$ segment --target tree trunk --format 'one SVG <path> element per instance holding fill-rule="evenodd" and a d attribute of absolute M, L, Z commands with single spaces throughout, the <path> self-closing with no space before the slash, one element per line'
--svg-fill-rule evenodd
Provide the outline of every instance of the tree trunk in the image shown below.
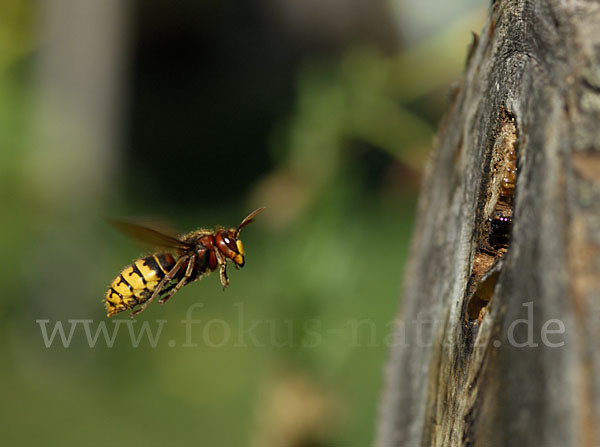
<path fill-rule="evenodd" d="M 407 269 L 403 302 L 389 362 L 380 413 L 377 441 L 378 446 L 600 446 L 600 3 L 580 0 L 509 0 L 494 2 L 481 36 L 474 38 L 467 66 L 439 132 L 436 151 L 429 165 L 419 208 L 410 261 Z"/>

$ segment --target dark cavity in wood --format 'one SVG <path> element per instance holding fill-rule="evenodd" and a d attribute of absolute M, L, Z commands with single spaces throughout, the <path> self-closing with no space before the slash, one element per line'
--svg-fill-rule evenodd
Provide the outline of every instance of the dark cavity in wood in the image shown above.
<path fill-rule="evenodd" d="M 517 124 L 514 115 L 502 107 L 499 114 L 497 128 L 494 134 L 493 147 L 485 167 L 486 171 L 478 208 L 476 228 L 477 247 L 474 255 L 467 293 L 465 318 L 471 324 L 480 322 L 485 314 L 485 308 L 493 297 L 494 289 L 502 268 L 502 260 L 508 250 L 510 240 L 518 169 L 518 139 Z"/>

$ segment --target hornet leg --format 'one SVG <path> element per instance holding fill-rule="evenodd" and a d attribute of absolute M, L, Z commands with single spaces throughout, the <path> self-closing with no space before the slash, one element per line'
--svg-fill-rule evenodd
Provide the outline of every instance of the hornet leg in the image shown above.
<path fill-rule="evenodd" d="M 223 291 L 229 284 L 229 280 L 227 276 L 226 269 L 226 260 L 218 250 L 214 250 L 219 264 L 220 274 L 220 279 L 223 287 Z"/>
<path fill-rule="evenodd" d="M 130 314 L 130 318 L 134 318 L 138 314 L 146 309 L 151 302 L 159 295 L 165 284 L 172 280 L 179 271 L 183 265 L 189 258 L 188 256 L 182 256 L 176 263 L 174 267 L 167 273 L 159 283 L 151 296 L 148 300 L 144 302 L 140 308 L 134 311 Z"/>
<path fill-rule="evenodd" d="M 188 283 L 191 276 L 196 263 L 196 256 L 192 255 L 190 258 L 184 277 L 181 279 L 173 289 L 169 291 L 169 293 L 159 300 L 159 304 L 162 305 L 178 291 L 182 287 Z"/>

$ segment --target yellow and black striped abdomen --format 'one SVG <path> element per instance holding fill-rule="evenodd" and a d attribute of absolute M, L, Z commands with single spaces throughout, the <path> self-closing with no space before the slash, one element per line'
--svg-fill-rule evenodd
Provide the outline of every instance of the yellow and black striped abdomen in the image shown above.
<path fill-rule="evenodd" d="M 110 317 L 117 313 L 134 307 L 146 301 L 153 293 L 161 279 L 172 269 L 175 264 L 175 259 L 170 253 L 162 253 L 153 255 L 137 260 L 131 265 L 125 268 L 121 273 L 111 284 L 106 296 L 106 302 L 107 316 Z"/>

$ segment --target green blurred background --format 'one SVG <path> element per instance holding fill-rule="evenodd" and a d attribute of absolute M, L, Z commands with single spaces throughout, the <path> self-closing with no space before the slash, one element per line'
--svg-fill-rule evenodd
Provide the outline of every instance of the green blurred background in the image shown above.
<path fill-rule="evenodd" d="M 421 176 L 450 87 L 462 71 L 471 31 L 482 28 L 488 1 L 239 0 L 235 1 L 1 0 L 0 11 L 0 192 L 2 201 L 0 338 L 2 398 L 0 432 L 3 445 L 182 445 L 288 447 L 368 446 L 372 441 L 391 324 L 397 308 Z M 241 233 L 248 257 L 244 270 L 230 269 L 231 286 L 223 293 L 216 274 L 181 290 L 166 306 L 153 305 L 129 327 L 125 312 L 107 321 L 102 301 L 108 285 L 124 266 L 146 251 L 105 224 L 106 217 L 162 218 L 183 231 L 218 225 L 234 226 L 258 205 L 268 209 Z M 73 336 L 65 345 L 57 332 L 51 343 L 44 342 L 42 326 L 51 334 L 59 322 Z M 83 328 L 87 323 L 93 337 L 103 324 L 116 338 L 109 344 L 101 333 L 92 347 Z M 128 330 L 138 335 L 144 322 L 157 337 L 155 347 L 144 334 L 136 347 Z M 201 322 L 188 326 L 182 323 L 188 314 Z"/>

